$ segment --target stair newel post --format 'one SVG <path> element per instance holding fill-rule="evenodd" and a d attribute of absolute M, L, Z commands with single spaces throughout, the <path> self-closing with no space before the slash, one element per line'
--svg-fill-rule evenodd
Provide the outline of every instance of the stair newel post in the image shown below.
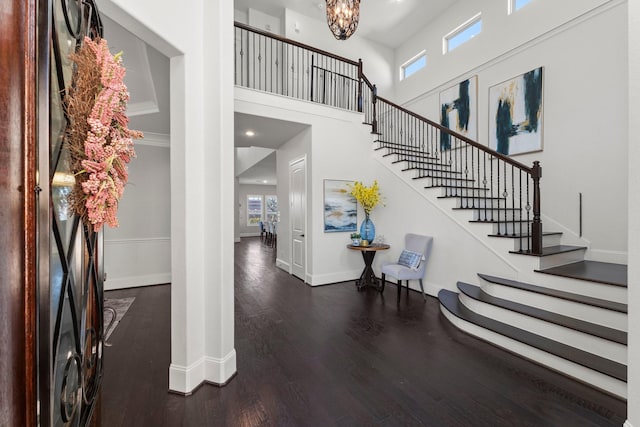
<path fill-rule="evenodd" d="M 377 119 L 377 85 L 373 84 L 372 95 L 372 130 L 373 134 L 378 132 Z"/>
<path fill-rule="evenodd" d="M 358 63 L 358 82 L 357 105 L 357 111 L 362 113 L 363 109 L 363 94 L 362 90 L 363 82 L 363 63 L 361 58 L 359 58 Z"/>
<path fill-rule="evenodd" d="M 539 161 L 534 161 L 531 173 L 533 184 L 533 221 L 531 231 L 531 249 L 533 254 L 542 254 L 542 234 L 541 211 L 540 181 L 542 170 Z"/>

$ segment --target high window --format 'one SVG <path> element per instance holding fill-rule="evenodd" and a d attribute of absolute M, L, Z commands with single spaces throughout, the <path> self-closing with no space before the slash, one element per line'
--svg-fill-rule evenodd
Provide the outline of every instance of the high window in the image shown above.
<path fill-rule="evenodd" d="M 247 195 L 247 226 L 257 226 L 262 219 L 263 207 L 263 195 Z"/>
<path fill-rule="evenodd" d="M 421 69 L 426 67 L 427 59 L 426 53 L 427 52 L 423 51 L 418 54 L 402 65 L 400 71 L 400 79 L 402 80 L 410 76 Z"/>
<path fill-rule="evenodd" d="M 443 37 L 443 54 L 451 51 L 475 37 L 482 31 L 482 23 L 481 14 L 479 13 Z"/>
<path fill-rule="evenodd" d="M 532 1 L 533 0 L 508 0 L 508 10 L 509 14 L 510 14 L 518 10 L 526 5 Z"/>

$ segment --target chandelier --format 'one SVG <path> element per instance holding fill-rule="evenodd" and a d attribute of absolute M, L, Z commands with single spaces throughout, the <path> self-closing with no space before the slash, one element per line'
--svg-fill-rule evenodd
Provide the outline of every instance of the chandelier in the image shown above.
<path fill-rule="evenodd" d="M 360 0 L 326 0 L 326 7 L 327 21 L 329 28 L 337 40 L 346 40 L 356 31 L 359 20 L 359 10 Z"/>

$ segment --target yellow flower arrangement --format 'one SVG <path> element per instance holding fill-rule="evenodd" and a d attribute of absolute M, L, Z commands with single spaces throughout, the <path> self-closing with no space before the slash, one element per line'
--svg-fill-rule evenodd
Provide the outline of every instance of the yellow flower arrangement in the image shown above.
<path fill-rule="evenodd" d="M 356 181 L 351 187 L 351 195 L 360 203 L 364 210 L 367 217 L 368 217 L 370 213 L 382 200 L 378 184 L 375 179 L 373 183 L 370 187 L 365 186 L 362 182 Z"/>

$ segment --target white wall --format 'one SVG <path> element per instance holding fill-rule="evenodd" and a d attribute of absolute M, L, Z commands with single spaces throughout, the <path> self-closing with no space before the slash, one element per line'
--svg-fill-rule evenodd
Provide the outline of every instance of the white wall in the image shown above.
<path fill-rule="evenodd" d="M 629 309 L 628 320 L 629 329 L 628 338 L 628 419 L 626 427 L 640 427 L 640 289 L 637 285 L 640 281 L 640 199 L 637 192 L 640 187 L 640 171 L 635 164 L 640 157 L 640 137 L 637 128 L 637 123 L 633 120 L 629 120 L 628 124 L 629 132 L 629 189 L 628 193 L 629 205 L 629 226 L 628 305 Z M 640 117 L 640 48 L 640 3 L 631 0 L 628 4 L 628 44 L 629 66 L 628 80 L 629 84 L 629 118 Z"/>
<path fill-rule="evenodd" d="M 393 49 L 359 36 L 357 32 L 347 40 L 343 41 L 336 40 L 329 29 L 325 20 L 314 19 L 298 13 L 290 9 L 286 9 L 284 17 L 285 37 L 289 38 L 344 57 L 356 61 L 361 58 L 363 62 L 364 72 L 372 83 L 377 84 L 380 95 L 389 98 L 393 99 L 393 68 L 394 56 Z M 294 30 L 297 22 L 299 31 Z"/>
<path fill-rule="evenodd" d="M 440 91 L 472 75 L 478 75 L 479 143 L 488 144 L 488 93 L 491 86 L 540 66 L 544 66 L 544 104 L 543 151 L 515 157 L 518 161 L 530 165 L 540 159 L 543 170 L 542 195 L 543 227 L 547 230 L 564 231 L 565 242 L 585 244 L 591 247 L 586 257 L 603 261 L 627 263 L 627 116 L 619 106 L 627 104 L 626 1 L 580 1 L 554 2 L 534 1 L 510 16 L 506 14 L 506 2 L 486 1 L 474 2 L 471 10 L 468 2 L 458 2 L 441 17 L 398 49 L 396 57 L 396 67 L 426 45 L 429 59 L 427 68 L 397 84 L 398 99 L 409 109 L 437 121 Z M 442 36 L 478 11 L 483 13 L 483 30 L 480 35 L 445 56 L 441 54 Z M 583 193 L 583 240 L 579 239 L 579 193 Z M 589 12 L 603 2 L 607 4 Z"/>
<path fill-rule="evenodd" d="M 248 12 L 248 25 L 266 31 L 279 35 L 283 35 L 281 18 L 269 15 L 255 9 L 249 8 L 247 14 Z"/>
<path fill-rule="evenodd" d="M 246 203 L 248 195 L 263 195 L 263 204 L 265 199 L 264 197 L 270 195 L 277 195 L 277 187 L 272 185 L 263 185 L 239 184 L 238 195 L 239 213 L 238 218 L 239 222 L 240 236 L 243 237 L 260 236 L 260 231 L 259 226 L 248 226 L 247 222 Z"/>
<path fill-rule="evenodd" d="M 233 248 L 235 211 L 234 207 L 233 86 L 233 4 L 222 0 L 193 0 L 179 4 L 166 0 L 98 0 L 100 10 L 143 40 L 170 58 L 171 140 L 171 292 L 171 365 L 169 369 L 169 389 L 181 393 L 190 393 L 203 382 L 225 384 L 236 371 L 234 340 L 233 292 L 234 274 Z"/>
<path fill-rule="evenodd" d="M 136 144 L 137 157 L 129 163 L 129 181 L 119 205 L 118 216 L 120 226 L 116 228 L 105 228 L 105 270 L 107 277 L 105 284 L 106 290 L 166 283 L 171 281 L 170 261 L 171 257 L 170 222 L 170 166 L 168 137 L 165 143 L 150 145 L 153 137 L 159 141 L 158 135 L 150 135 Z"/>

